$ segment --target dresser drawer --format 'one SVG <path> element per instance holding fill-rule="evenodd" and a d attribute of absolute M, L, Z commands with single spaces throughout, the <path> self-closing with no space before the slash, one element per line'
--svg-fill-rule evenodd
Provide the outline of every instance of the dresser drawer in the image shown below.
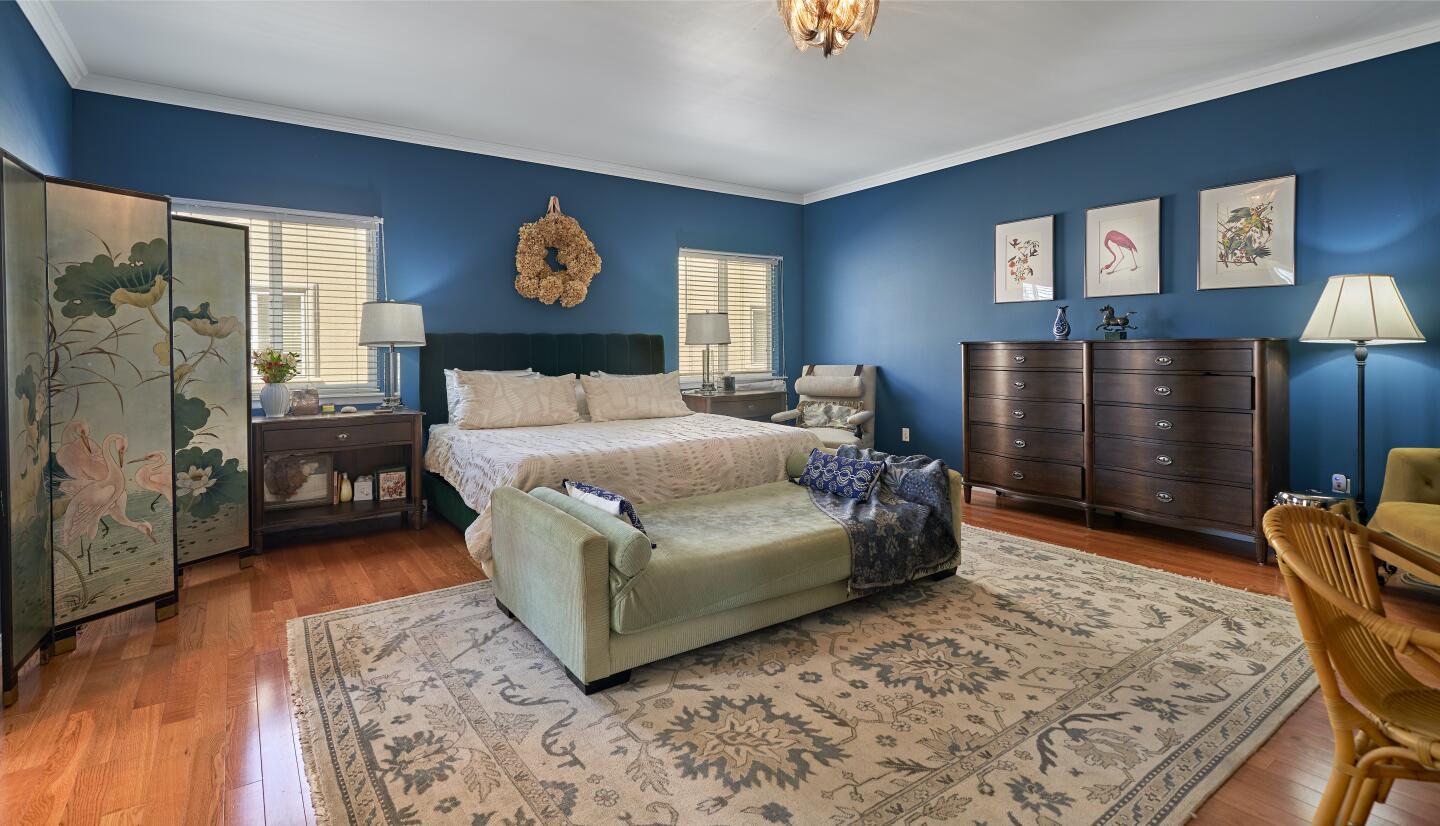
<path fill-rule="evenodd" d="M 1021 399 L 1056 399 L 1080 401 L 1083 397 L 1083 378 L 1080 372 L 974 369 L 969 372 L 970 385 L 967 392 L 972 395 L 996 396 Z"/>
<path fill-rule="evenodd" d="M 1253 414 L 1199 411 L 1167 410 L 1098 404 L 1093 407 L 1093 425 L 1096 435 L 1114 435 L 1180 442 L 1247 448 L 1252 446 Z"/>
<path fill-rule="evenodd" d="M 1097 373 L 1092 377 L 1092 392 L 1095 401 L 1158 406 L 1251 410 L 1253 402 L 1253 378 L 1249 376 L 1176 375 L 1126 373 Z"/>
<path fill-rule="evenodd" d="M 1083 427 L 1083 409 L 1080 403 L 1016 400 L 977 397 L 966 400 L 971 421 L 1021 427 L 1081 431 Z"/>
<path fill-rule="evenodd" d="M 1253 352 L 1249 349 L 1176 348 L 1127 346 L 1113 346 L 1096 343 L 1091 361 L 1095 370 L 1119 370 L 1169 373 L 1186 371 L 1248 373 L 1253 371 Z"/>
<path fill-rule="evenodd" d="M 266 452 L 325 450 L 391 443 L 410 442 L 413 438 L 413 423 L 408 419 L 404 421 L 347 425 L 338 422 L 332 426 L 293 428 L 269 428 L 264 435 L 264 448 Z"/>
<path fill-rule="evenodd" d="M 969 454 L 970 483 L 997 487 L 1067 499 L 1080 499 L 1083 495 L 1083 470 L 1077 466 L 1011 458 L 983 453 L 975 452 Z"/>
<path fill-rule="evenodd" d="M 970 368 L 1049 369 L 1061 369 L 1080 370 L 1082 363 L 1082 355 L 1079 347 L 1051 348 L 998 347 L 994 348 L 972 348 L 969 352 Z"/>
<path fill-rule="evenodd" d="M 1249 485 L 1252 477 L 1252 453 L 1247 450 L 1137 440 L 1097 436 L 1094 443 L 1094 462 L 1096 466 L 1127 469 L 1182 478 L 1207 479 Z"/>
<path fill-rule="evenodd" d="M 1246 488 L 1159 478 L 1121 471 L 1096 469 L 1092 481 L 1091 499 L 1096 506 L 1137 510 L 1183 520 L 1197 520 L 1247 530 L 1253 527 L 1251 490 Z"/>
<path fill-rule="evenodd" d="M 997 427 L 989 425 L 972 425 L 970 434 L 971 442 L 970 449 L 1018 458 L 1065 462 L 1083 464 L 1083 435 L 1079 433 L 1070 433 Z"/>

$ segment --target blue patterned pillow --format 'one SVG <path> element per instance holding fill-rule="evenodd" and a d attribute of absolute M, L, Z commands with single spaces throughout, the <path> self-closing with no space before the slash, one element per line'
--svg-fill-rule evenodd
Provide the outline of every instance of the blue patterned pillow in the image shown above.
<path fill-rule="evenodd" d="M 816 490 L 852 499 L 868 499 L 884 474 L 884 462 L 873 461 L 835 456 L 818 449 L 812 449 L 805 468 L 796 482 Z"/>
<path fill-rule="evenodd" d="M 561 482 L 569 496 L 619 518 L 627 519 L 634 528 L 642 533 L 646 531 L 631 502 L 621 495 L 599 487 L 566 479 Z"/>

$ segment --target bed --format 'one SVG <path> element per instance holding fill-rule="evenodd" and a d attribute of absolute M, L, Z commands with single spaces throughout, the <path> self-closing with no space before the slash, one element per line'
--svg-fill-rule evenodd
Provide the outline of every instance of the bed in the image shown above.
<path fill-rule="evenodd" d="M 784 479 L 785 458 L 794 451 L 819 446 L 819 439 L 804 429 L 705 414 L 671 418 L 464 431 L 448 424 L 443 373 L 446 368 L 495 370 L 529 368 L 548 375 L 599 371 L 627 374 L 662 372 L 664 367 L 663 338 L 644 334 L 447 334 L 429 335 L 421 354 L 420 399 L 430 429 L 425 459 L 425 490 L 431 509 L 464 532 L 468 550 L 483 570 L 490 574 L 490 493 L 504 484 L 528 491 L 537 487 L 558 487 L 566 477 L 617 490 L 641 505 L 762 484 Z"/>

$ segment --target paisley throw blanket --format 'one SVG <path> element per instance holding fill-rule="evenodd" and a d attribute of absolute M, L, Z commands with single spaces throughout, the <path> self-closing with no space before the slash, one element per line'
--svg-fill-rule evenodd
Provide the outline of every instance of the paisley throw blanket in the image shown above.
<path fill-rule="evenodd" d="M 871 449 L 840 446 L 837 456 L 884 462 L 885 471 L 877 491 L 866 500 L 850 499 L 811 489 L 810 496 L 815 505 L 845 528 L 850 539 L 852 563 L 849 590 L 857 594 L 899 584 L 942 570 L 957 552 L 949 494 L 949 479 L 945 463 L 924 455 L 898 456 Z"/>

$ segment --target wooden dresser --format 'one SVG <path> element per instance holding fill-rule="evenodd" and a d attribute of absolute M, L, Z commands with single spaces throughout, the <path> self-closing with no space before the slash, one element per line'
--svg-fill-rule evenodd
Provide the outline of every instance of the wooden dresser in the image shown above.
<path fill-rule="evenodd" d="M 1219 340 L 963 342 L 965 500 L 969 501 L 972 486 L 1083 508 L 1088 526 L 1096 510 L 1172 525 L 1246 535 L 1253 539 L 1257 561 L 1265 562 L 1268 549 L 1259 525 L 1276 487 L 1288 480 L 1288 356 L 1284 339 L 1227 339 Z"/>

